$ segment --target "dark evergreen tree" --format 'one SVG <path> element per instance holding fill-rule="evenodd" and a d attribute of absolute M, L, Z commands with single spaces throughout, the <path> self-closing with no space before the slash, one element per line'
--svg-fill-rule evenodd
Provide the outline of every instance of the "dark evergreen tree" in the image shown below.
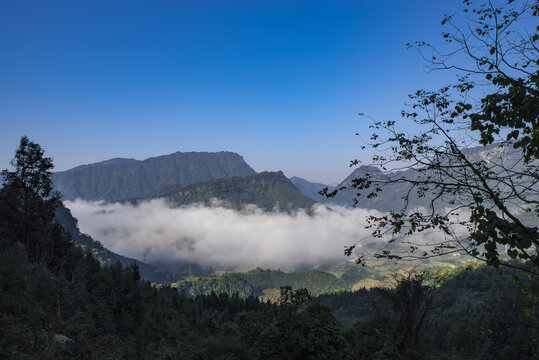
<path fill-rule="evenodd" d="M 12 160 L 13 171 L 2 170 L 3 185 L 0 191 L 0 250 L 4 250 L 17 242 L 23 243 L 31 262 L 42 262 L 48 265 L 63 266 L 61 259 L 71 248 L 69 238 L 60 226 L 53 223 L 55 212 L 59 199 L 58 194 L 51 194 L 52 186 L 51 180 L 53 164 L 51 158 L 44 156 L 44 151 L 41 146 L 31 141 L 27 137 L 23 136 Z"/>

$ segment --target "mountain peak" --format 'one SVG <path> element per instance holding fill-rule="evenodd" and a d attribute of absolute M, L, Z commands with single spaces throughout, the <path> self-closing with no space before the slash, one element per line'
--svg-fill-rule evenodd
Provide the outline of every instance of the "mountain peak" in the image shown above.
<path fill-rule="evenodd" d="M 362 165 L 355 169 L 345 178 L 341 184 L 343 185 L 348 183 L 353 179 L 365 176 L 367 174 L 379 174 L 382 172 L 381 171 L 378 167 L 366 165 Z"/>
<path fill-rule="evenodd" d="M 318 183 L 311 182 L 301 177 L 294 176 L 290 178 L 290 179 L 293 184 L 298 188 L 301 193 L 307 196 L 317 202 L 324 203 L 330 202 L 329 201 L 326 196 L 321 196 L 319 192 L 326 188 L 331 192 L 336 188 L 334 186 Z"/>

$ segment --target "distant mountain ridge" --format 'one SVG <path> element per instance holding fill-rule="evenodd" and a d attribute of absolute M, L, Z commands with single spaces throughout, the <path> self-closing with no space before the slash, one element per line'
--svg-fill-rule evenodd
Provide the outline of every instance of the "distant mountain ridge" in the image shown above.
<path fill-rule="evenodd" d="M 288 178 L 280 171 L 277 172 L 262 172 L 247 176 L 227 178 L 192 184 L 172 191 L 153 195 L 152 197 L 166 198 L 174 207 L 194 203 L 202 203 L 209 206 L 213 198 L 222 201 L 228 206 L 234 209 L 240 209 L 249 204 L 255 205 L 261 209 L 271 211 L 276 208 L 281 211 L 292 211 L 301 208 L 309 210 L 316 202 L 300 192 Z"/>
<path fill-rule="evenodd" d="M 336 188 L 333 186 L 320 183 L 311 182 L 305 179 L 298 177 L 294 176 L 290 178 L 290 179 L 293 184 L 298 188 L 301 193 L 307 196 L 317 202 L 322 203 L 326 203 L 330 201 L 326 197 L 319 194 L 321 190 L 327 187 L 329 191 L 332 191 Z"/>
<path fill-rule="evenodd" d="M 359 166 L 340 183 L 337 188 L 344 186 L 347 188 L 339 191 L 335 197 L 328 199 L 327 203 L 343 206 L 350 207 L 354 204 L 353 199 L 355 198 L 359 201 L 355 206 L 359 208 L 372 209 L 385 212 L 391 210 L 398 211 L 404 208 L 406 204 L 403 198 L 406 194 L 408 196 L 407 203 L 407 208 L 417 208 L 421 207 L 428 208 L 431 204 L 433 197 L 431 191 L 426 191 L 421 197 L 417 195 L 417 190 L 409 192 L 410 186 L 406 179 L 410 180 L 419 179 L 420 176 L 425 177 L 425 173 L 421 174 L 417 169 L 409 169 L 398 171 L 381 171 L 380 168 L 373 166 Z M 481 146 L 471 147 L 463 150 L 467 158 L 471 161 L 475 162 L 484 161 L 488 163 L 493 159 L 502 160 L 507 168 L 513 168 L 522 155 L 520 151 L 509 146 L 501 146 L 498 144 L 493 144 L 486 146 Z M 392 182 L 381 187 L 382 191 L 377 193 L 377 196 L 369 198 L 367 196 L 373 189 L 359 190 L 351 187 L 353 179 L 364 177 L 367 173 L 374 180 L 385 181 L 391 178 Z M 441 208 L 449 204 L 441 197 L 435 205 Z M 357 197 L 358 192 L 362 195 Z"/>
<path fill-rule="evenodd" d="M 268 172 L 257 174 L 244 160 L 240 155 L 230 152 L 209 153 L 205 152 L 177 152 L 172 154 L 149 158 L 141 161 L 129 158 L 115 158 L 88 165 L 83 165 L 54 174 L 54 187 L 61 192 L 66 200 L 81 198 L 85 200 L 126 201 L 135 203 L 142 200 L 165 197 L 176 207 L 197 202 L 209 205 L 213 198 L 224 201 L 230 208 L 239 209 L 248 204 L 253 204 L 267 211 L 277 208 L 282 211 L 288 211 L 300 208 L 308 209 L 316 202 L 323 204 L 351 207 L 358 191 L 350 186 L 352 180 L 368 174 L 375 179 L 412 179 L 418 176 L 417 170 L 409 169 L 405 171 L 383 172 L 378 167 L 368 166 L 359 166 L 337 186 L 327 186 L 329 191 L 345 186 L 345 190 L 340 190 L 334 198 L 326 198 L 318 193 L 327 185 L 313 182 L 297 177 L 286 179 L 283 174 L 270 176 Z M 363 195 L 358 197 L 357 207 L 382 211 L 397 210 L 405 206 L 403 198 L 410 186 L 404 181 L 387 184 L 375 197 L 367 198 L 368 190 L 359 191 Z M 492 156 L 502 156 L 509 161 L 511 157 L 507 149 L 495 145 L 466 148 L 467 155 L 472 161 L 488 160 Z M 429 196 L 419 197 L 414 192 L 408 196 L 408 207 L 427 207 L 430 201 Z"/>
<path fill-rule="evenodd" d="M 372 166 L 360 166 L 352 171 L 338 186 L 331 186 L 319 183 L 314 183 L 302 178 L 296 177 L 289 178 L 294 184 L 303 194 L 316 201 L 322 204 L 349 207 L 353 206 L 353 200 L 358 191 L 351 187 L 351 181 L 356 178 L 362 177 L 368 174 L 374 178 L 380 179 L 387 176 L 387 175 L 377 168 Z M 382 211 L 386 211 L 393 208 L 400 199 L 405 190 L 404 184 L 392 185 L 389 191 L 380 193 L 376 198 L 368 198 L 364 195 L 359 197 L 357 207 L 369 209 L 374 209 Z M 346 185 L 346 189 L 339 190 L 336 196 L 329 198 L 318 193 L 327 186 L 329 192 Z M 367 194 L 366 190 L 360 193 Z"/>
<path fill-rule="evenodd" d="M 379 168 L 372 166 L 360 166 L 352 171 L 336 188 L 346 187 L 347 189 L 339 190 L 336 196 L 328 199 L 328 203 L 349 207 L 354 205 L 353 200 L 359 192 L 361 196 L 357 197 L 358 202 L 355 206 L 359 208 L 372 209 L 383 211 L 387 211 L 393 209 L 399 209 L 399 206 L 403 205 L 402 197 L 406 192 L 408 185 L 403 183 L 390 184 L 383 187 L 383 191 L 378 193 L 376 197 L 368 198 L 367 196 L 372 190 L 359 190 L 352 187 L 352 180 L 358 178 L 368 175 L 374 180 L 383 180 L 391 177 L 412 176 L 404 172 L 399 172 L 392 174 L 382 172 Z"/>
<path fill-rule="evenodd" d="M 62 193 L 64 200 L 73 200 L 77 198 L 88 200 L 123 201 L 130 199 L 143 198 L 152 193 L 165 191 L 194 183 L 237 176 L 246 176 L 256 173 L 244 160 L 240 155 L 230 152 L 218 152 L 214 153 L 202 152 L 177 152 L 172 154 L 154 157 L 143 160 L 116 158 L 96 163 L 78 166 L 69 170 L 55 173 L 53 177 L 54 188 Z"/>
<path fill-rule="evenodd" d="M 113 158 L 111 159 L 102 161 L 95 163 L 83 165 L 80 165 L 66 171 L 81 170 L 87 168 L 85 167 L 94 166 L 98 166 L 115 165 L 119 165 L 138 162 L 138 160 L 131 158 Z"/>

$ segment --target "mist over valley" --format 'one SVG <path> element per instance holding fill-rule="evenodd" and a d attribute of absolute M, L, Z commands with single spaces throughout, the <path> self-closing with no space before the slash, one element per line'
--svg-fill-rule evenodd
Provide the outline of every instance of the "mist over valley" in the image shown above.
<path fill-rule="evenodd" d="M 330 360 L 456 360 L 539 359 L 539 76 L 539 0 L 378 1 L 74 1 L 53 2 L 29 1 L 0 1 L 0 267 L 0 359 L 13 360 Z"/>

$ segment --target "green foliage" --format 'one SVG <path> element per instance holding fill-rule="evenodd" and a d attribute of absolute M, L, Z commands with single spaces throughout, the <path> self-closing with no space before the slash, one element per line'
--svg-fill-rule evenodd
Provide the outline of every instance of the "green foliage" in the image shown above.
<path fill-rule="evenodd" d="M 155 287 L 141 279 L 138 265 L 124 266 L 119 262 L 104 266 L 89 252 L 70 242 L 63 229 L 53 222 L 54 208 L 48 199 L 21 181 L 14 181 L 1 189 L 0 211 L 4 214 L 12 212 L 12 217 L 0 217 L 1 240 L 0 259 L 0 358 L 5 359 L 345 359 L 438 359 L 533 358 L 539 332 L 535 278 L 508 273 L 500 275 L 487 273 L 487 267 L 473 267 L 438 272 L 434 278 L 441 280 L 436 284 L 426 282 L 424 274 L 412 274 L 399 280 L 393 288 L 322 295 L 306 302 L 310 295 L 306 289 L 293 287 L 307 284 L 322 289 L 344 284 L 332 275 L 319 271 L 287 274 L 277 271 L 257 269 L 239 277 L 233 274 L 207 279 L 212 286 L 257 288 L 286 281 L 294 286 L 283 286 L 281 305 L 261 302 L 258 297 L 210 293 L 191 298 L 168 286 Z M 359 320 L 343 331 L 337 319 Z M 23 220 L 40 226 L 19 227 Z M 25 207 L 38 204 L 34 210 Z"/>
<path fill-rule="evenodd" d="M 27 189 L 33 193 L 37 197 L 44 199 L 48 198 L 52 189 L 51 179 L 53 166 L 52 159 L 48 157 L 44 157 L 44 151 L 41 146 L 31 141 L 25 136 L 23 136 L 13 158 L 10 163 L 14 167 L 14 171 L 3 170 L 2 175 L 5 187 Z"/>
<path fill-rule="evenodd" d="M 393 191 L 395 187 L 404 186 L 401 205 L 390 209 L 386 215 L 368 217 L 373 236 L 383 238 L 389 235 L 402 234 L 404 243 L 409 243 L 407 237 L 420 232 L 435 232 L 441 239 L 431 246 L 413 243 L 407 252 L 382 249 L 375 256 L 388 259 L 425 258 L 454 253 L 467 254 L 496 267 L 504 265 L 539 275 L 539 230 L 537 226 L 539 191 L 538 155 L 539 141 L 539 51 L 537 46 L 539 6 L 537 1 L 479 2 L 465 1 L 463 18 L 446 16 L 441 24 L 450 29 L 443 36 L 447 42 L 441 51 L 422 41 L 409 46 L 417 49 L 427 62 L 428 68 L 458 71 L 458 81 L 436 91 L 418 90 L 410 96 L 411 103 L 402 112 L 403 121 L 415 123 L 419 131 L 412 133 L 395 120 L 373 122 L 370 148 L 377 150 L 371 163 L 384 171 L 395 167 L 405 171 L 389 173 L 366 171 L 345 185 L 355 190 L 358 197 L 376 198 L 384 191 Z M 421 210 L 416 199 L 423 199 L 428 210 Z M 505 261 L 505 252 L 512 259 L 520 259 L 521 263 Z M 536 265 L 532 268 L 521 265 L 529 260 Z M 478 142 L 483 146 L 479 148 L 470 148 Z M 360 161 L 354 160 L 351 165 L 357 165 Z M 353 246 L 346 253 L 352 254 Z"/>
<path fill-rule="evenodd" d="M 539 328 L 537 315 L 526 316 L 523 310 L 529 307 L 527 300 L 521 294 L 521 287 L 537 284 L 533 278 L 520 278 L 518 283 L 513 280 L 514 270 L 498 275 L 486 266 L 461 266 L 449 272 L 441 271 L 433 276 L 444 280 L 436 287 L 428 286 L 419 288 L 415 278 L 402 282 L 394 289 L 374 289 L 320 296 L 316 300 L 328 306 L 339 321 L 349 324 L 345 330 L 345 335 L 355 358 L 362 359 L 489 359 L 493 358 L 536 359 L 537 332 Z M 416 335 L 416 345 L 404 347 L 407 332 L 409 341 Z M 423 310 L 428 305 L 429 309 L 425 314 Z M 405 328 L 410 325 L 411 333 Z"/>
<path fill-rule="evenodd" d="M 349 359 L 350 355 L 348 351 L 348 346 L 345 339 L 340 330 L 338 325 L 329 308 L 319 303 L 314 303 L 299 314 L 298 318 L 299 328 L 296 333 L 299 337 L 298 341 L 300 346 L 297 350 L 298 355 L 293 358 L 300 359 Z"/>
<path fill-rule="evenodd" d="M 313 294 L 323 294 L 348 289 L 348 287 L 344 282 L 333 275 L 319 270 L 313 270 L 302 272 L 298 272 L 286 273 L 282 271 L 258 268 L 244 273 L 227 273 L 217 276 L 202 277 L 189 279 L 180 281 L 175 284 L 179 291 L 194 296 L 203 294 L 218 293 L 237 294 L 241 297 L 256 296 L 263 296 L 266 289 L 278 289 L 283 286 L 290 286 L 290 290 L 297 290 L 302 288 L 306 288 Z"/>
<path fill-rule="evenodd" d="M 70 245 L 70 240 L 61 227 L 52 223 L 58 200 L 56 194 L 51 195 L 51 170 L 53 166 L 51 158 L 45 157 L 43 149 L 37 144 L 31 141 L 24 135 L 11 163 L 14 167 L 14 171 L 2 170 L 3 186 L 0 190 L 0 251 L 6 250 L 18 242 L 24 245 L 31 261 L 43 263 L 58 268 L 64 266 L 59 258 L 71 250 Z"/>
<path fill-rule="evenodd" d="M 265 359 L 269 357 L 280 359 L 309 358 L 346 358 L 347 350 L 340 329 L 327 308 L 299 313 L 293 308 L 263 303 L 257 298 L 210 294 L 189 298 L 169 286 L 155 287 L 141 279 L 139 266 L 135 264 L 125 267 L 119 262 L 103 267 L 90 251 L 83 252 L 81 246 L 75 246 L 61 227 L 54 222 L 54 203 L 32 182 L 22 181 L 21 174 L 5 172 L 11 177 L 1 190 L 0 212 L 11 216 L 0 217 L 1 242 L 0 255 L 0 358 L 11 359 L 240 359 Z M 39 146 L 23 139 L 21 148 L 31 147 L 40 151 Z M 46 180 L 49 175 L 45 166 L 35 175 Z M 43 152 L 37 151 L 30 161 L 43 160 Z M 279 346 L 274 347 L 267 341 L 269 333 Z M 318 342 L 318 334 L 323 335 L 322 342 Z M 323 352 L 331 355 L 320 357 Z"/>
<path fill-rule="evenodd" d="M 310 299 L 312 298 L 308 290 L 304 288 L 293 291 L 290 286 L 280 286 L 280 292 L 279 305 L 282 307 L 290 306 L 296 308 Z"/>

